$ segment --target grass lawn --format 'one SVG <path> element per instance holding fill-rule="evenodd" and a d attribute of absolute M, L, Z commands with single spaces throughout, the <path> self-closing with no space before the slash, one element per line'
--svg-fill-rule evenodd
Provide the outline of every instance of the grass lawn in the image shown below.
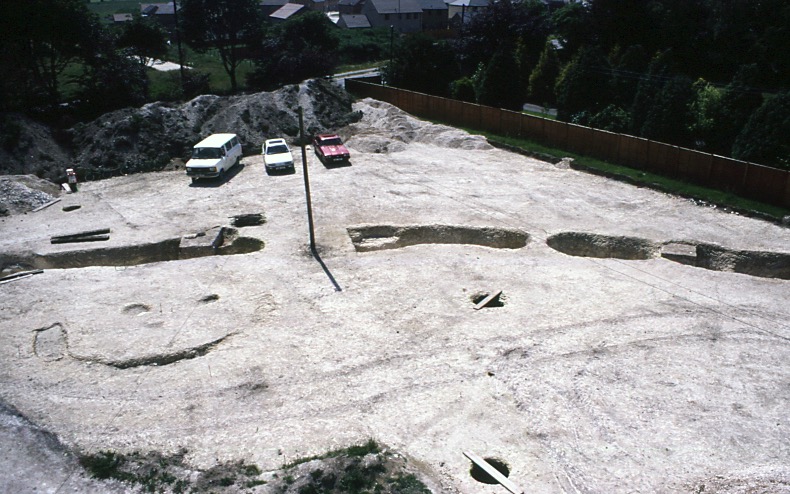
<path fill-rule="evenodd" d="M 98 15 L 102 22 L 107 23 L 111 23 L 112 21 L 110 17 L 114 14 L 121 13 L 139 13 L 141 1 L 137 0 L 107 0 L 100 2 L 92 1 L 88 6 L 88 10 Z"/>

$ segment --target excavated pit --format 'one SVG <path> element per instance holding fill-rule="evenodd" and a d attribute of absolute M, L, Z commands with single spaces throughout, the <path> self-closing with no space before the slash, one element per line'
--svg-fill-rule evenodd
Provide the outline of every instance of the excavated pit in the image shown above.
<path fill-rule="evenodd" d="M 783 253 L 759 251 L 749 251 L 733 250 L 710 244 L 698 244 L 696 248 L 696 259 L 695 266 L 711 270 L 731 272 L 766 278 L 790 279 L 790 253 Z"/>
<path fill-rule="evenodd" d="M 571 256 L 601 258 L 613 258 L 629 260 L 644 260 L 657 257 L 660 251 L 660 245 L 647 240 L 634 237 L 618 236 L 610 236 L 579 232 L 563 232 L 551 236 L 545 241 L 552 249 Z"/>
<path fill-rule="evenodd" d="M 238 229 L 227 227 L 217 227 L 198 234 L 147 244 L 141 244 L 128 246 L 108 247 L 58 252 L 40 255 L 34 254 L 29 256 L 7 257 L 0 255 L 0 271 L 7 272 L 18 271 L 17 266 L 26 269 L 58 269 L 79 268 L 95 266 L 131 266 L 156 262 L 173 261 L 215 255 L 229 255 L 244 254 L 263 250 L 265 243 L 261 240 L 249 237 L 238 236 Z"/>
<path fill-rule="evenodd" d="M 470 470 L 470 474 L 474 480 L 485 484 L 494 485 L 499 483 L 496 479 L 475 463 L 473 463 Z M 509 476 L 510 471 L 508 465 L 503 461 L 497 458 L 484 458 L 485 461 L 506 478 Z"/>
<path fill-rule="evenodd" d="M 602 258 L 615 258 L 629 260 L 645 260 L 659 257 L 683 264 L 716 271 L 731 272 L 766 278 L 790 279 L 790 253 L 734 250 L 711 244 L 697 243 L 686 241 L 672 241 L 660 243 L 633 237 L 617 237 L 578 232 L 565 232 L 550 236 L 546 242 L 553 249 L 571 256 Z"/>
<path fill-rule="evenodd" d="M 348 227 L 347 231 L 357 252 L 364 252 L 380 250 L 396 249 L 421 244 L 466 244 L 505 249 L 517 249 L 526 246 L 529 240 L 529 235 L 521 231 L 508 229 L 484 227 L 470 227 L 445 225 L 406 226 L 384 225 L 371 225 L 369 226 Z"/>

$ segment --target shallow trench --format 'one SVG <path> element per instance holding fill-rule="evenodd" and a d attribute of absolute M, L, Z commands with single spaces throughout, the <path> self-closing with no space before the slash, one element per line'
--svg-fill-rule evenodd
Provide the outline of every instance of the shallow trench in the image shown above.
<path fill-rule="evenodd" d="M 464 244 L 477 245 L 494 248 L 517 249 L 526 246 L 529 240 L 529 234 L 518 230 L 486 227 L 472 227 L 445 225 L 425 225 L 405 226 L 383 225 L 367 225 L 365 226 L 349 227 L 347 231 L 357 252 L 363 252 L 401 248 L 421 244 Z"/>
<path fill-rule="evenodd" d="M 263 250 L 264 242 L 256 238 L 239 236 L 237 228 L 222 227 L 197 235 L 175 238 L 153 243 L 124 246 L 94 248 L 50 253 L 41 255 L 35 254 L 27 256 L 0 256 L 0 272 L 31 269 L 55 269 L 78 268 L 93 266 L 129 266 L 157 262 L 170 261 L 215 255 L 231 255 L 248 253 Z"/>
<path fill-rule="evenodd" d="M 546 244 L 553 249 L 571 256 L 603 258 L 613 258 L 631 260 L 643 260 L 657 257 L 660 251 L 660 244 L 636 237 L 618 236 L 609 236 L 579 232 L 564 232 L 547 237 Z"/>
<path fill-rule="evenodd" d="M 734 250 L 711 244 L 682 241 L 655 242 L 635 237 L 601 235 L 581 232 L 564 232 L 550 236 L 546 242 L 548 246 L 557 251 L 572 256 L 600 258 L 613 258 L 629 260 L 644 260 L 658 257 L 693 266 L 718 271 L 731 272 L 767 278 L 790 279 L 790 253 L 759 251 Z"/>

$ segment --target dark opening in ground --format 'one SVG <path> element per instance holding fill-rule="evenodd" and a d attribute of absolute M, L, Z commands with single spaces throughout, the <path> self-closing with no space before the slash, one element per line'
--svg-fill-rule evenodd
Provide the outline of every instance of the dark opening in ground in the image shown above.
<path fill-rule="evenodd" d="M 497 292 L 478 292 L 472 295 L 470 298 L 473 304 L 476 306 L 487 299 L 488 297 L 492 296 L 490 300 L 488 300 L 482 308 L 492 308 L 503 307 L 505 304 L 504 297 L 501 291 Z"/>
<path fill-rule="evenodd" d="M 470 474 L 476 481 L 487 484 L 499 484 L 496 479 L 475 463 L 472 463 Z M 505 477 L 509 477 L 509 468 L 505 462 L 496 458 L 484 458 L 484 460 Z"/>

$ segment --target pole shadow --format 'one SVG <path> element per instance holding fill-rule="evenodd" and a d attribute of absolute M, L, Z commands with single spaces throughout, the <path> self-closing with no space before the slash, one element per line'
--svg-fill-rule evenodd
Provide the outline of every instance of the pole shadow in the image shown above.
<path fill-rule="evenodd" d="M 320 256 L 315 246 L 311 246 L 310 249 L 313 256 L 317 261 L 320 265 L 334 287 L 335 291 L 339 292 L 343 290 L 342 289 Z"/>

